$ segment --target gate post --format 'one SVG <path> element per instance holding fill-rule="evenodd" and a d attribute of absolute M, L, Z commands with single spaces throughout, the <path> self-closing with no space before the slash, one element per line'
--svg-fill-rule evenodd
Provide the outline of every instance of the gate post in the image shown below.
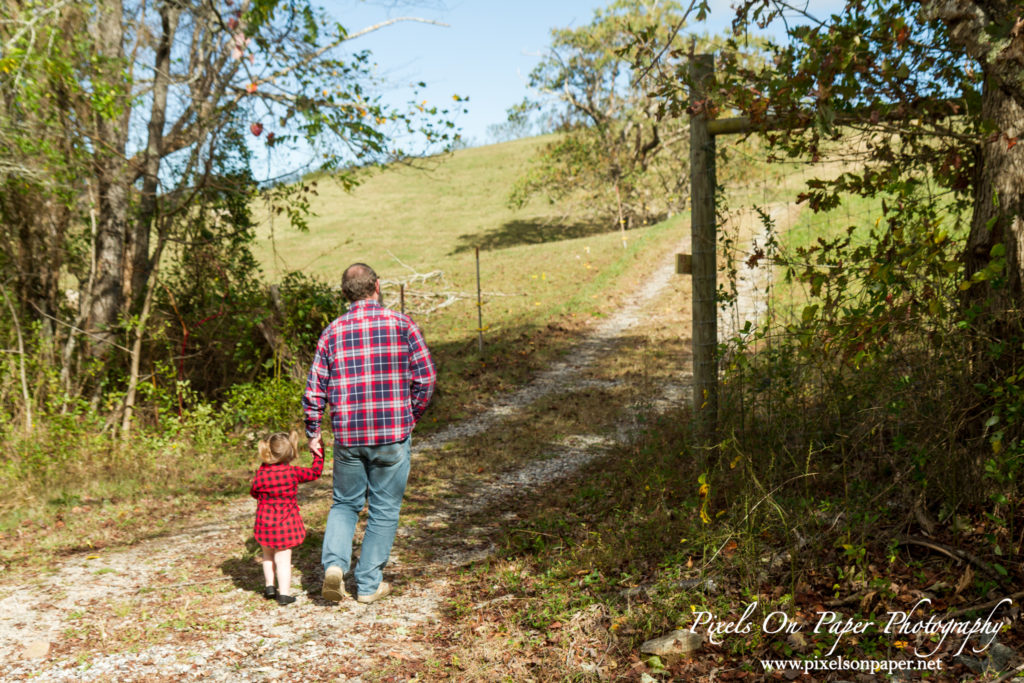
<path fill-rule="evenodd" d="M 714 438 L 717 427 L 718 402 L 717 331 L 716 291 L 717 285 L 715 194 L 716 177 L 715 160 L 715 137 L 709 132 L 707 113 L 701 110 L 690 116 L 691 231 L 692 275 L 692 322 L 694 413 L 697 424 L 697 432 L 706 443 Z M 694 55 L 690 65 L 690 85 L 691 107 L 698 106 L 706 97 L 706 81 L 713 75 L 714 57 L 710 54 Z"/>

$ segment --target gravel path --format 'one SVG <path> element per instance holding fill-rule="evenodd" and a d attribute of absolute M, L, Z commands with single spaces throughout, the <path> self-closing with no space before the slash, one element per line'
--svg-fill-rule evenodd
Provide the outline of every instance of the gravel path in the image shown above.
<path fill-rule="evenodd" d="M 422 660 L 430 654 L 412 632 L 420 625 L 438 620 L 448 583 L 444 569 L 485 557 L 493 550 L 485 540 L 476 544 L 474 530 L 438 549 L 435 565 L 421 569 L 403 564 L 401 539 L 413 533 L 403 524 L 388 573 L 398 588 L 395 595 L 372 606 L 362 606 L 349 599 L 336 607 L 319 600 L 319 576 L 313 576 L 290 608 L 269 607 L 250 588 L 236 587 L 224 598 L 224 574 L 208 580 L 190 581 L 189 569 L 195 562 L 210 567 L 224 567 L 250 536 L 254 502 L 246 500 L 225 505 L 215 522 L 201 524 L 127 548 L 73 557 L 31 585 L 5 586 L 0 593 L 0 659 L 6 662 L 0 680 L 21 680 L 35 676 L 42 680 L 224 680 L 241 681 L 318 679 L 360 680 L 362 672 L 375 670 L 382 661 Z M 649 276 L 634 301 L 600 323 L 568 356 L 517 391 L 494 401 L 488 409 L 414 444 L 414 457 L 496 427 L 545 395 L 594 383 L 581 375 L 614 346 L 619 337 L 636 324 L 674 276 L 674 256 Z M 417 526 L 437 529 L 485 507 L 527 498 L 536 487 L 570 475 L 607 452 L 608 440 L 584 434 L 567 437 L 556 455 L 495 476 L 472 492 L 421 518 Z M 185 593 L 179 589 L 199 583 L 217 592 L 209 600 L 181 597 L 180 620 L 202 613 L 202 624 L 217 623 L 219 628 L 193 628 L 177 642 L 146 643 L 147 605 L 166 607 Z M 107 637 L 103 624 L 113 612 L 121 644 L 134 627 L 140 632 L 138 647 L 108 655 L 104 648 Z M 94 647 L 72 648 L 66 644 L 80 628 L 98 640 Z"/>

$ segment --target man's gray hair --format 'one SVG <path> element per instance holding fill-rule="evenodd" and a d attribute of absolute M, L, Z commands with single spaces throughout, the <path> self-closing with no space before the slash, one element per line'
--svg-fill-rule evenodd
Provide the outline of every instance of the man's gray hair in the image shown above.
<path fill-rule="evenodd" d="M 375 294 L 378 277 L 374 270 L 366 264 L 360 263 L 351 264 L 345 271 L 342 280 L 342 290 L 347 299 L 352 302 L 370 298 Z"/>

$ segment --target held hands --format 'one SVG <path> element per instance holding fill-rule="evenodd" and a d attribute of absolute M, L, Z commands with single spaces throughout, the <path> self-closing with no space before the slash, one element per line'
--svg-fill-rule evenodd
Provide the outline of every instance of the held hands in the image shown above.
<path fill-rule="evenodd" d="M 317 435 L 317 436 L 310 439 L 308 443 L 310 451 L 315 455 L 317 455 L 323 459 L 323 441 L 321 435 Z"/>

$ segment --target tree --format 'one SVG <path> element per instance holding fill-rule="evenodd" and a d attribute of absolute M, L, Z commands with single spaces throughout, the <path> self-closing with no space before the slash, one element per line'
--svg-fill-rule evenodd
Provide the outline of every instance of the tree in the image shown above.
<path fill-rule="evenodd" d="M 0 243 L 3 247 L 0 263 L 6 281 L 13 282 L 16 301 L 25 303 L 33 315 L 57 316 L 61 303 L 61 274 L 69 270 L 85 279 L 81 271 L 82 233 L 74 228 L 88 223 L 78 199 L 87 193 L 88 159 L 78 142 L 66 105 L 78 86 L 68 76 L 74 45 L 67 37 L 67 29 L 82 17 L 69 2 L 48 7 L 23 6 L 22 2 L 0 2 L 0 187 Z M 53 329 L 48 320 L 43 329 L 52 334 Z"/>
<path fill-rule="evenodd" d="M 715 115 L 733 108 L 748 117 L 754 132 L 767 141 L 772 155 L 834 160 L 841 153 L 842 173 L 809 179 L 800 197 L 816 212 L 834 209 L 853 195 L 877 198 L 882 213 L 873 227 L 857 234 L 823 235 L 810 246 L 795 248 L 785 272 L 807 285 L 807 304 L 780 331 L 771 353 L 758 353 L 774 383 L 787 365 L 817 368 L 824 382 L 794 377 L 791 409 L 806 416 L 808 407 L 821 416 L 806 443 L 820 439 L 845 457 L 853 433 L 887 433 L 885 461 L 916 470 L 921 481 L 949 504 L 991 496 L 1019 495 L 1024 429 L 1021 395 L 1022 245 L 1024 238 L 1024 149 L 1018 142 L 1024 126 L 1022 87 L 1024 10 L 1018 2 L 955 0 L 847 0 L 837 14 L 821 19 L 804 10 L 799 22 L 787 23 L 787 41 L 770 45 L 766 66 L 742 65 L 730 49 L 720 54 L 709 98 L 688 102 L 684 71 L 658 81 L 670 109 Z M 792 5 L 781 0 L 746 0 L 737 7 L 733 44 L 738 47 L 749 30 L 791 17 Z M 637 69 L 658 61 L 659 56 L 638 41 L 633 52 Z M 913 442 L 913 450 L 894 445 Z"/>
<path fill-rule="evenodd" d="M 225 170 L 222 152 L 243 134 L 269 154 L 318 156 L 315 166 L 351 187 L 357 164 L 387 161 L 404 154 L 391 143 L 397 132 L 418 133 L 430 143 L 449 144 L 458 137 L 445 111 L 419 105 L 402 111 L 385 105 L 377 95 L 370 53 L 341 54 L 340 47 L 355 36 L 307 0 L 158 0 L 152 3 L 132 0 L 74 3 L 63 0 L 4 0 L 0 25 L 0 105 L 5 124 L 0 133 L 0 181 L 21 191 L 0 199 L 6 260 L 1 265 L 19 281 L 20 299 L 50 318 L 59 314 L 61 285 L 69 276 L 78 280 L 80 312 L 63 348 L 66 370 L 80 337 L 73 331 L 84 327 L 92 358 L 106 360 L 117 345 L 123 323 L 142 311 L 156 281 L 151 277 L 168 242 L 187 250 L 196 205 L 227 194 L 250 197 L 256 186 L 244 158 L 234 170 Z M 273 185 L 262 192 L 274 208 L 302 227 L 310 184 Z M 228 224 L 201 237 L 227 236 Z M 40 253 L 48 257 L 44 268 L 38 267 Z"/>
<path fill-rule="evenodd" d="M 948 192 L 952 206 L 970 212 L 970 229 L 964 254 L 965 274 L 971 285 L 966 301 L 968 307 L 984 301 L 991 311 L 1015 311 L 1024 295 L 1024 147 L 1017 145 L 1024 117 L 1024 14 L 1019 4 L 1008 0 L 848 0 L 841 11 L 823 20 L 803 11 L 803 23 L 789 25 L 789 43 L 769 45 L 771 60 L 763 69 L 744 66 L 731 50 L 721 54 L 715 108 L 733 107 L 748 115 L 777 151 L 792 155 L 819 155 L 822 144 L 860 135 L 864 146 L 844 145 L 850 156 L 862 162 L 859 169 L 832 179 L 813 179 L 804 197 L 815 210 L 835 207 L 843 191 L 872 196 L 895 192 L 901 195 L 900 212 L 934 207 L 936 199 L 926 188 L 935 181 Z M 774 0 L 745 0 L 736 8 L 734 47 L 752 27 L 763 27 L 793 11 L 791 4 Z M 661 91 L 678 105 L 687 99 L 678 82 L 661 81 Z M 637 50 L 638 64 L 654 59 L 652 51 Z"/>
<path fill-rule="evenodd" d="M 974 182 L 972 188 L 973 217 L 965 255 L 968 277 L 985 272 L 996 254 L 996 245 L 1005 247 L 1008 285 L 999 296 L 998 307 L 1003 310 L 1017 307 L 1024 296 L 1024 149 L 1016 148 L 1017 139 L 1024 131 L 1024 13 L 1019 3 L 1002 0 L 979 1 L 961 0 L 933 0 L 924 4 L 924 18 L 942 27 L 948 39 L 952 55 L 975 61 L 981 77 L 979 128 L 984 135 L 976 140 Z M 985 291 L 990 297 L 996 293 Z"/>
<path fill-rule="evenodd" d="M 550 50 L 530 75 L 529 83 L 539 94 L 510 111 L 510 122 L 519 120 L 532 111 L 556 121 L 560 136 L 543 150 L 535 169 L 518 181 L 510 201 L 519 206 L 538 194 L 564 204 L 571 214 L 591 213 L 610 224 L 629 227 L 657 220 L 685 204 L 686 186 L 685 121 L 664 117 L 658 99 L 648 94 L 651 72 L 634 72 L 625 53 L 636 32 L 644 32 L 652 49 L 661 50 L 681 45 L 680 31 L 685 24 L 683 11 L 675 1 L 614 0 L 607 8 L 596 11 L 592 22 L 579 28 L 552 29 Z"/>

